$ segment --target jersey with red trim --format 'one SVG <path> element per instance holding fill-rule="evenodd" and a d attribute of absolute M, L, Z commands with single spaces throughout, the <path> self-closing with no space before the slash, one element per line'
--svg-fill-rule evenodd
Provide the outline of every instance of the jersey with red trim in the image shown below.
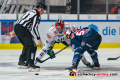
<path fill-rule="evenodd" d="M 88 27 L 85 28 L 76 30 L 74 33 L 75 40 L 76 38 L 79 42 L 86 41 L 88 38 L 98 32 L 93 29 Z"/>
<path fill-rule="evenodd" d="M 51 27 L 48 31 L 46 35 L 46 41 L 51 44 L 54 45 L 55 41 L 57 43 L 63 42 L 61 41 L 65 41 L 64 36 L 64 32 L 69 29 L 72 31 L 74 31 L 79 28 L 74 25 L 70 25 L 72 24 L 65 23 L 63 30 L 61 33 L 58 31 L 57 30 L 55 27 L 56 26 Z"/>

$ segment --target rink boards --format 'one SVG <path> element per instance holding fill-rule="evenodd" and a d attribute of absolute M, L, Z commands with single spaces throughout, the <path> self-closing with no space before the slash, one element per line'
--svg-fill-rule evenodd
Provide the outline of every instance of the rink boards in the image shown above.
<path fill-rule="evenodd" d="M 99 48 L 120 48 L 120 20 L 63 20 L 67 23 L 71 23 L 70 24 L 74 25 L 74 24 L 80 28 L 91 26 L 94 28 L 97 28 L 102 37 L 102 42 Z M 14 32 L 14 25 L 16 21 L 17 20 L 1 20 L 0 25 L 1 28 L 0 29 L 1 33 L 0 31 L 0 49 L 21 49 L 23 48 L 19 41 Z M 39 30 L 42 41 L 44 43 L 45 36 L 48 30 L 52 25 L 53 27 L 56 20 L 41 20 L 41 22 L 39 26 Z M 55 44 L 54 49 L 62 49 L 60 48 L 65 46 L 61 44 L 57 45 L 59 44 Z M 37 40 L 35 38 L 35 40 L 37 44 Z M 40 49 L 39 47 L 38 49 Z"/>
<path fill-rule="evenodd" d="M 22 44 L 0 44 L 0 48 L 1 50 L 6 49 L 13 49 L 11 50 L 18 49 L 23 49 L 23 48 Z M 101 43 L 99 47 L 100 48 L 120 48 L 120 43 Z M 61 44 L 55 44 L 53 49 L 61 49 L 66 46 L 64 46 L 64 45 L 60 43 Z M 39 47 L 37 47 L 37 49 L 42 49 Z M 69 49 L 68 47 L 67 49 Z"/>

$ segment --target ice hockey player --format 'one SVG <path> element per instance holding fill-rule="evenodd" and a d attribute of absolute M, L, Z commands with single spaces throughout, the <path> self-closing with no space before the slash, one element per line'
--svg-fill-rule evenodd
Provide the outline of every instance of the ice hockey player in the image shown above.
<path fill-rule="evenodd" d="M 55 21 L 55 26 L 51 27 L 48 31 L 46 35 L 46 37 L 44 43 L 45 44 L 43 48 L 38 52 L 35 59 L 37 60 L 34 61 L 35 65 L 38 61 L 39 63 L 39 59 L 40 61 L 44 56 L 46 53 L 50 56 L 51 59 L 55 58 L 55 54 L 53 50 L 52 49 L 55 43 L 61 43 L 65 45 L 66 46 L 67 46 L 71 43 L 67 41 L 64 39 L 64 33 L 67 29 L 68 30 L 74 31 L 79 28 L 74 25 L 68 24 L 69 23 L 65 23 L 63 22 L 65 21 L 61 20 L 58 19 L 56 23 Z M 82 60 L 85 65 L 88 66 L 91 64 L 86 60 L 84 56 L 82 56 Z M 74 50 L 70 45 L 69 47 L 74 51 Z"/>
<path fill-rule="evenodd" d="M 65 35 L 66 39 L 70 42 L 71 42 L 71 46 L 74 46 L 74 49 L 76 49 L 74 52 L 74 56 L 72 62 L 72 66 L 65 69 L 65 70 L 74 71 L 72 70 L 77 70 L 77 67 L 81 59 L 81 57 L 86 50 L 90 55 L 92 59 L 93 63 L 93 64 L 88 67 L 91 67 L 97 69 L 101 69 L 100 66 L 98 58 L 98 56 L 97 52 L 94 51 L 97 50 L 101 42 L 101 38 L 102 39 L 100 34 L 95 30 L 94 29 L 89 27 L 84 27 L 86 28 L 79 29 L 73 32 L 70 30 L 66 30 Z"/>

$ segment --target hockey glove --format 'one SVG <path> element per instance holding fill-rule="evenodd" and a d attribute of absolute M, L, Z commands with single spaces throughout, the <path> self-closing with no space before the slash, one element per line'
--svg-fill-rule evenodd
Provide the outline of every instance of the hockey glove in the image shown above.
<path fill-rule="evenodd" d="M 51 59 L 55 58 L 55 54 L 53 50 L 49 50 L 47 53 L 50 57 Z"/>

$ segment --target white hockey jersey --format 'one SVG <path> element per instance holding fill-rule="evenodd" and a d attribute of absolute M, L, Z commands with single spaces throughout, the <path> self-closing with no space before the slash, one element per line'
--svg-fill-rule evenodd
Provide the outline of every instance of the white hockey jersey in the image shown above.
<path fill-rule="evenodd" d="M 61 33 L 57 31 L 56 27 L 54 26 L 49 29 L 46 35 L 46 43 L 47 43 L 52 46 L 52 44 L 53 46 L 55 42 L 59 43 L 63 41 L 65 41 L 64 36 L 64 32 L 68 29 L 72 30 L 70 31 L 74 31 L 79 28 L 74 25 L 70 25 L 72 24 L 65 23 L 63 30 Z"/>

